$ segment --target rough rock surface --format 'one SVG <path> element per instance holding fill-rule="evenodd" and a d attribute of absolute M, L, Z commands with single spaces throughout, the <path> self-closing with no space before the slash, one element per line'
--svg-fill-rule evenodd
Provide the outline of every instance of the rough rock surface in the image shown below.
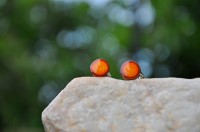
<path fill-rule="evenodd" d="M 86 77 L 78 78 L 71 81 L 48 106 L 42 113 L 42 120 L 46 132 L 200 132 L 200 79 L 181 79 L 175 78 L 147 79 L 129 81 L 119 80 L 107 77 L 103 78 Z"/>

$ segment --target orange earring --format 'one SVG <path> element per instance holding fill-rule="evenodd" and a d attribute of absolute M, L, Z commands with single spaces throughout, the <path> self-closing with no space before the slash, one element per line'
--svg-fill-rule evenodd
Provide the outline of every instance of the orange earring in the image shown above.
<path fill-rule="evenodd" d="M 110 70 L 110 69 L 109 65 L 107 61 L 101 58 L 99 59 L 97 59 L 91 63 L 90 68 L 90 70 L 93 75 L 93 76 L 98 77 L 105 77 L 109 76 L 110 77 L 111 76 L 109 72 Z"/>
<path fill-rule="evenodd" d="M 140 66 L 134 61 L 131 60 L 124 62 L 121 67 L 120 71 L 122 76 L 125 80 L 129 80 L 140 79 L 145 78 L 141 71 Z"/>

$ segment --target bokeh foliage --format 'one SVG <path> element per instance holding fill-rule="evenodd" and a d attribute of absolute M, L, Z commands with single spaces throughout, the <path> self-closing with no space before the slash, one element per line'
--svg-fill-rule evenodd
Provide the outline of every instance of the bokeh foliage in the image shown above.
<path fill-rule="evenodd" d="M 119 71 L 120 66 L 126 59 L 135 59 L 140 65 L 144 74 L 148 77 L 175 77 L 192 78 L 199 77 L 200 73 L 200 43 L 200 12 L 200 0 L 194 0 L 190 1 L 186 0 L 156 0 L 152 1 L 146 0 L 57 0 L 1 0 L 0 3 L 0 131 L 43 131 L 42 125 L 40 117 L 42 111 L 67 83 L 76 77 L 85 76 L 90 76 L 89 66 L 92 61 L 97 58 L 106 58 L 110 63 L 111 73 L 114 78 L 121 79 Z"/>

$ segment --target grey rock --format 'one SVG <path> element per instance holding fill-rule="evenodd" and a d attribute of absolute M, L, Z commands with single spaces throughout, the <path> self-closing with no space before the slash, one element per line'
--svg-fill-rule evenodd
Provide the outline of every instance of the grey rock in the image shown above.
<path fill-rule="evenodd" d="M 46 132 L 200 132 L 200 79 L 161 78 L 163 79 L 156 78 L 152 79 L 146 79 L 127 81 L 114 79 L 107 77 L 100 78 L 92 77 L 80 77 L 82 78 L 77 78 L 71 81 L 45 109 L 42 114 L 42 120 Z"/>

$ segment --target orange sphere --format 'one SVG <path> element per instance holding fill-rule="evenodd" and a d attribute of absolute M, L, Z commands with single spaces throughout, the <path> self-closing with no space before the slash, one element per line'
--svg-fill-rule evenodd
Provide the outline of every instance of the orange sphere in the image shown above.
<path fill-rule="evenodd" d="M 141 72 L 140 66 L 134 61 L 130 61 L 132 60 L 128 61 L 127 61 L 123 63 L 120 70 L 122 77 L 126 80 L 133 80 L 139 77 L 139 76 Z"/>
<path fill-rule="evenodd" d="M 93 75 L 93 76 L 100 77 L 104 77 L 108 75 L 109 71 L 110 70 L 109 65 L 107 61 L 103 59 L 96 59 L 96 60 L 92 62 L 90 66 L 90 70 Z"/>

